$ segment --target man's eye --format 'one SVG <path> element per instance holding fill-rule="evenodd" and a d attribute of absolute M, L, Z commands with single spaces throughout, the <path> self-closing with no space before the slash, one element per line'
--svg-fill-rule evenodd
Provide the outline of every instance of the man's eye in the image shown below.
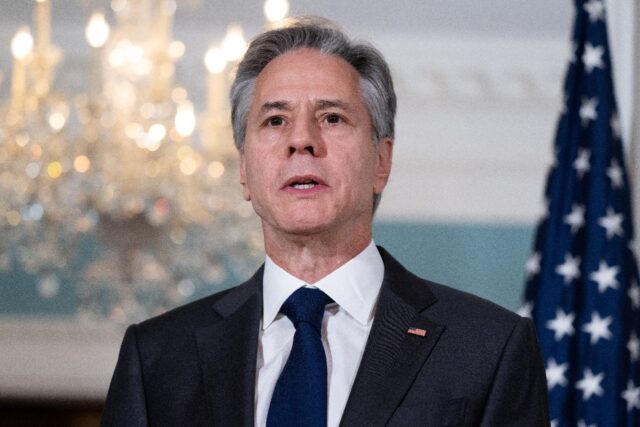
<path fill-rule="evenodd" d="M 330 124 L 337 124 L 341 122 L 342 121 L 342 117 L 340 115 L 336 114 L 328 114 L 325 118 L 326 122 Z"/>
<path fill-rule="evenodd" d="M 276 116 L 268 118 L 266 122 L 268 126 L 281 126 L 284 124 L 284 120 L 283 118 L 278 116 Z"/>

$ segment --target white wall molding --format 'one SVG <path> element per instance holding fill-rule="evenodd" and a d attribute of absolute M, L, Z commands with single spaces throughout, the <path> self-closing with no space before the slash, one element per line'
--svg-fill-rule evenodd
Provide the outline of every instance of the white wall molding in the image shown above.
<path fill-rule="evenodd" d="M 379 212 L 380 219 L 458 222 L 492 222 L 533 223 L 542 211 L 542 192 L 547 169 L 551 159 L 551 148 L 562 97 L 561 89 L 569 51 L 569 40 L 541 38 L 459 37 L 435 37 L 382 41 L 378 43 L 390 62 L 396 79 L 399 104 L 394 169 Z"/>
<path fill-rule="evenodd" d="M 554 102 L 559 92 L 569 51 L 569 40 L 534 38 L 507 38 L 484 36 L 399 36 L 389 39 L 382 39 L 378 43 L 391 65 L 400 96 L 422 97 L 429 101 L 464 102 L 475 99 L 485 102 L 522 102 L 528 104 L 532 102 Z"/>
<path fill-rule="evenodd" d="M 40 399 L 101 400 L 105 397 L 117 358 L 118 350 L 123 334 L 121 329 L 109 324 L 86 324 L 75 319 L 63 320 L 24 318 L 5 318 L 0 319 L 0 398 L 22 399 L 20 398 Z"/>

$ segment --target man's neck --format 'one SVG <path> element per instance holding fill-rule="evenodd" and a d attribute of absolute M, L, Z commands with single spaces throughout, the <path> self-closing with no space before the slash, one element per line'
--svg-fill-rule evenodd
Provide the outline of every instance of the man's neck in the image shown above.
<path fill-rule="evenodd" d="M 265 249 L 268 256 L 279 266 L 294 276 L 309 284 L 313 284 L 337 269 L 353 258 L 365 249 L 372 239 L 370 228 L 368 232 L 358 233 L 353 236 L 338 236 L 334 233 L 326 236 L 271 236 L 265 229 Z"/>

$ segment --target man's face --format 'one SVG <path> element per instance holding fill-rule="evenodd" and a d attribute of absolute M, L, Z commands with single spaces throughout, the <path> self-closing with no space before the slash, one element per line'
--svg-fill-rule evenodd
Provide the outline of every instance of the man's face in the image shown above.
<path fill-rule="evenodd" d="M 282 233 L 290 235 L 306 235 L 327 232 L 357 232 L 371 228 L 373 193 L 381 193 L 387 181 L 391 166 L 392 143 L 389 139 L 373 144 L 371 122 L 367 108 L 360 93 L 359 75 L 355 69 L 343 59 L 322 54 L 315 50 L 298 49 L 279 56 L 267 65 L 257 78 L 254 94 L 248 117 L 244 151 L 241 155 L 241 181 L 245 198 L 251 200 L 256 213 L 261 217 L 266 237 L 268 233 Z"/>

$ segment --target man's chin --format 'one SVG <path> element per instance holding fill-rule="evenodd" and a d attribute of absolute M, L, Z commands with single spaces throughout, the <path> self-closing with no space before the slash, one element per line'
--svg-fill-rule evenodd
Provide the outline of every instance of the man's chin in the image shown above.
<path fill-rule="evenodd" d="M 318 223 L 295 223 L 282 228 L 281 231 L 287 234 L 302 236 L 313 236 L 331 231 L 331 227 L 326 224 Z"/>
<path fill-rule="evenodd" d="M 275 234 L 285 236 L 287 235 L 304 237 L 305 236 L 316 236 L 320 234 L 332 232 L 334 228 L 331 221 L 323 220 L 316 218 L 304 217 L 306 218 L 289 218 L 274 225 L 264 225 L 265 229 L 268 228 Z"/>

